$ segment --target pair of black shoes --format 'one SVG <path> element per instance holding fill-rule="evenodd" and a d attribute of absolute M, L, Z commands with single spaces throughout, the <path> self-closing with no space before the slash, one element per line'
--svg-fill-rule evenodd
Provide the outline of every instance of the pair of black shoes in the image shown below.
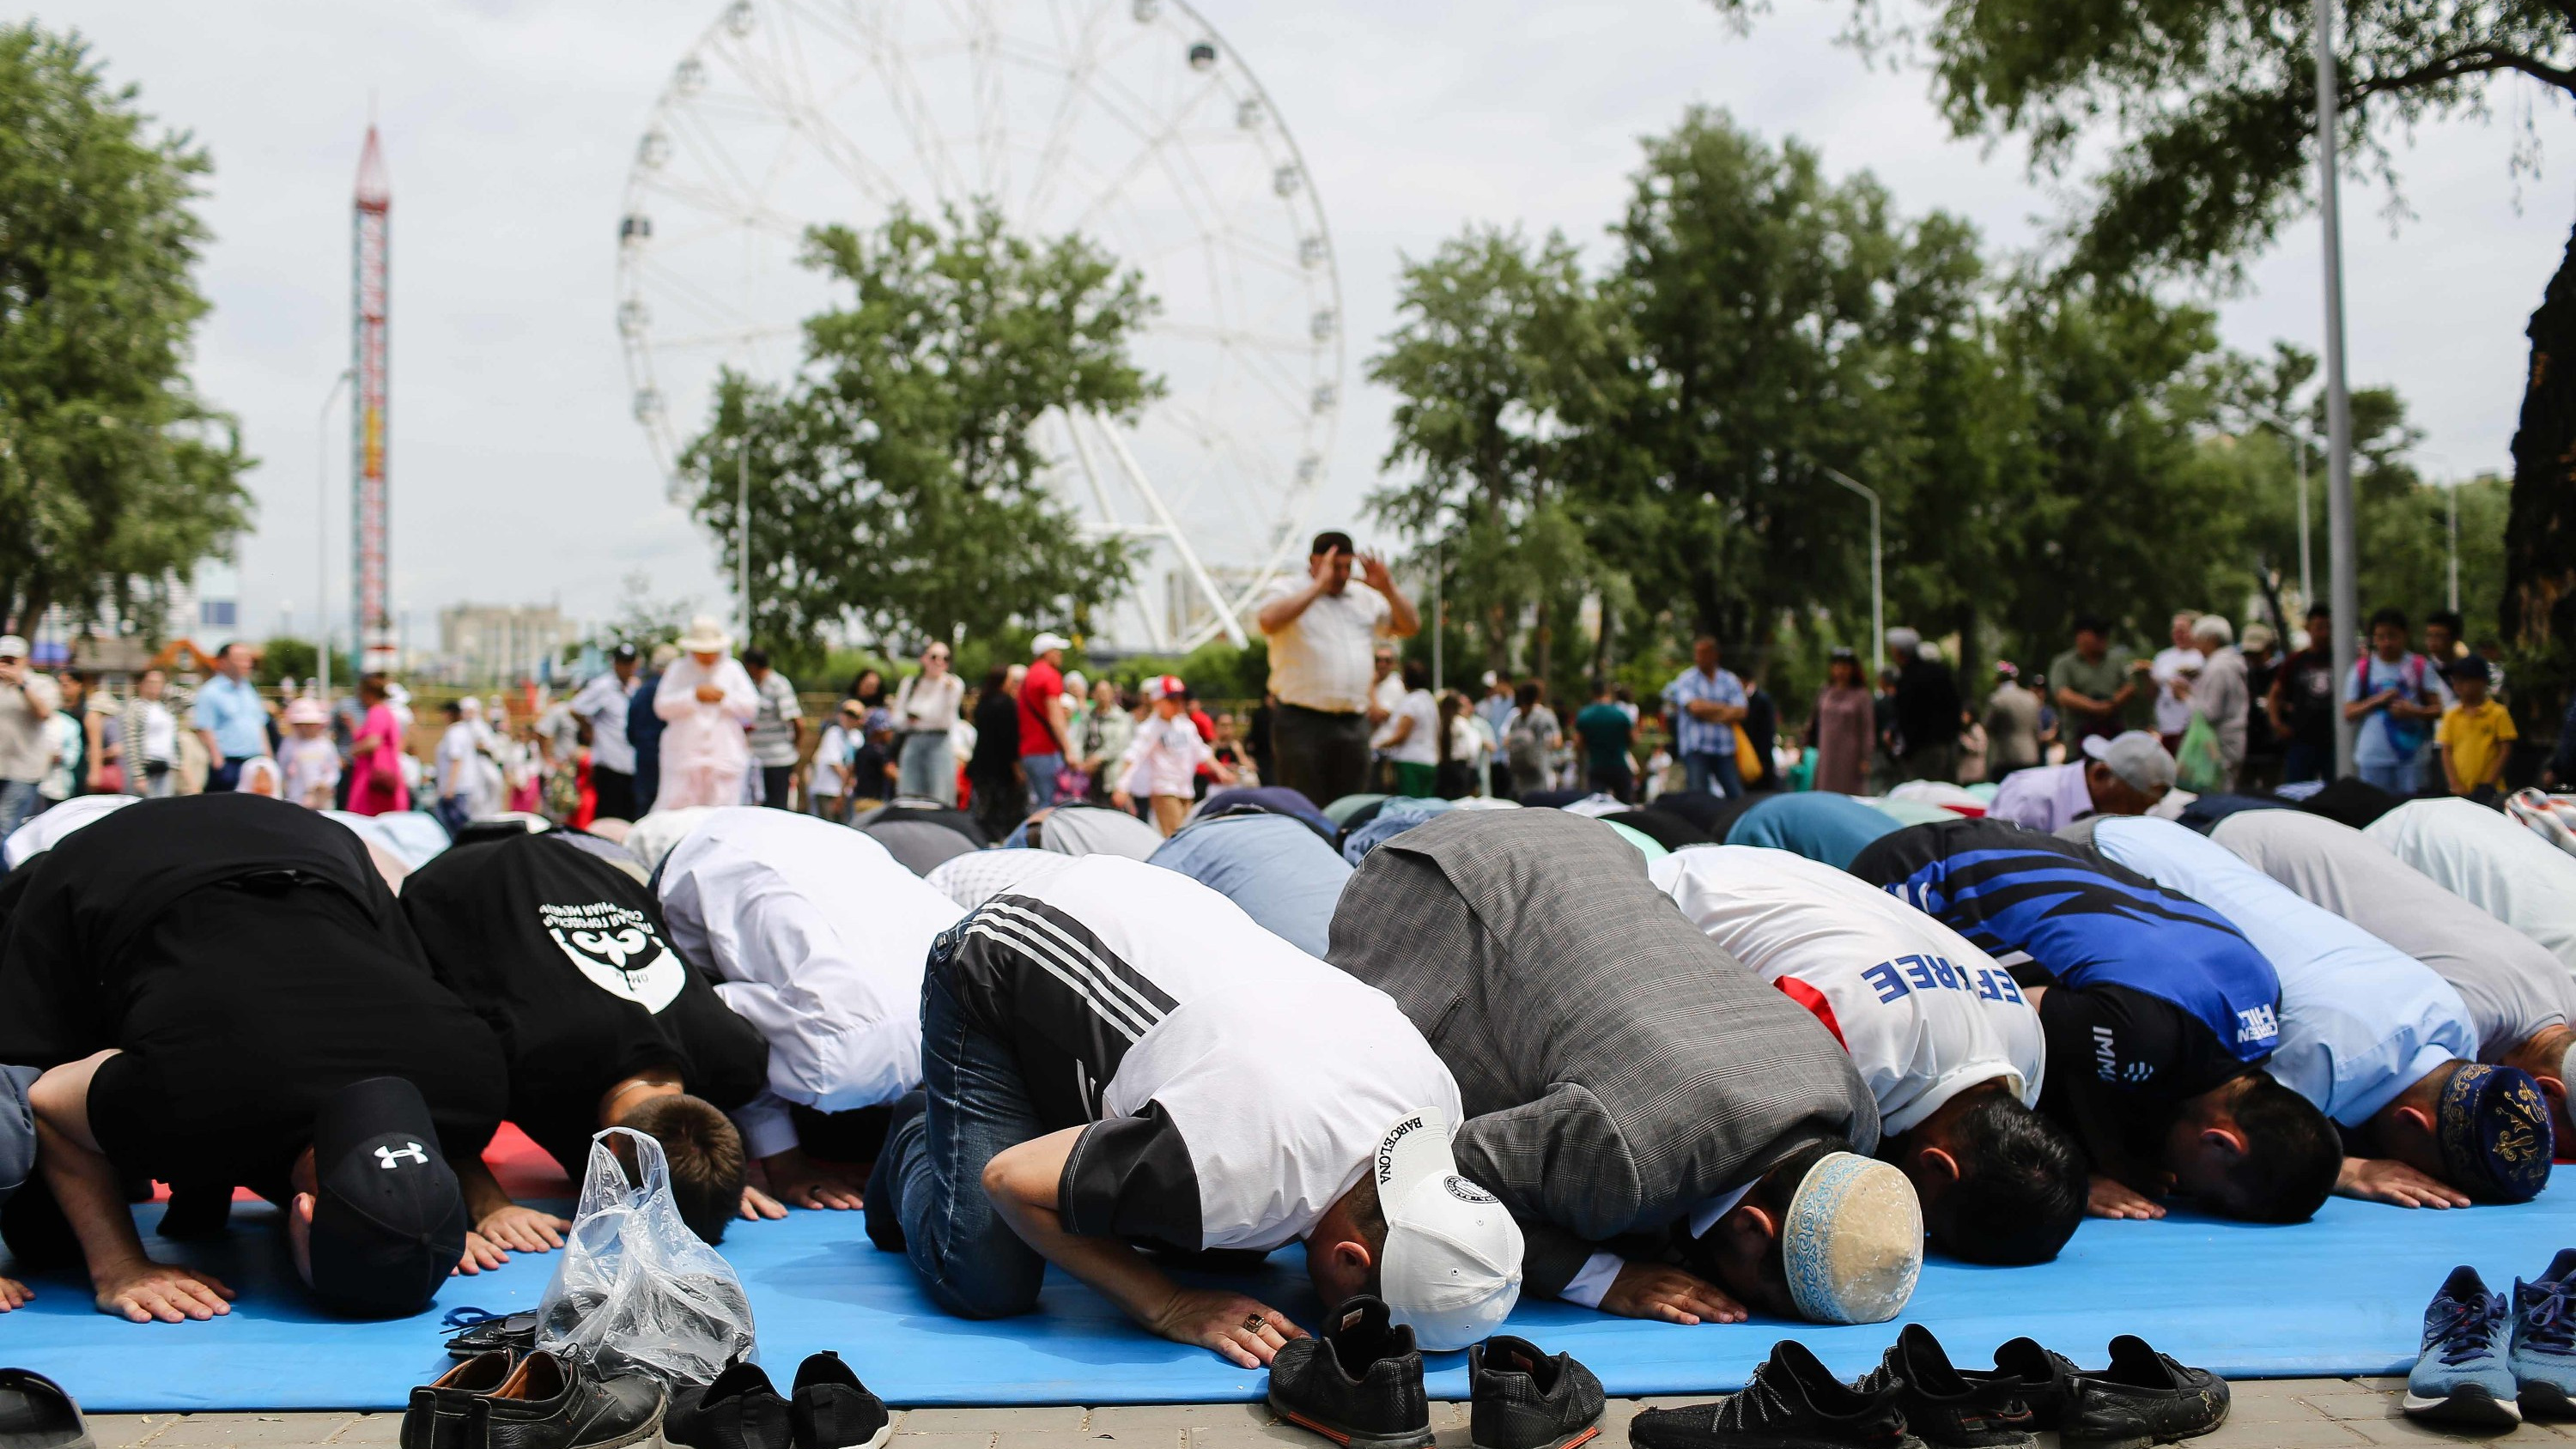
<path fill-rule="evenodd" d="M 1376 1297 L 1359 1296 L 1332 1311 L 1320 1336 L 1290 1340 L 1273 1358 L 1267 1401 L 1283 1419 L 1355 1449 L 1424 1449 L 1434 1443 L 1421 1355 L 1410 1327 L 1393 1324 L 1388 1306 Z M 1566 1354 L 1548 1356 L 1523 1339 L 1498 1335 L 1468 1349 L 1471 1390 L 1470 1440 L 1476 1449 L 1572 1449 L 1597 1436 L 1605 1400 L 1597 1377 Z"/>
<path fill-rule="evenodd" d="M 465 1360 L 433 1383 L 413 1389 L 398 1437 L 401 1449 L 613 1449 L 656 1441 L 663 1426 L 666 1397 L 660 1382 L 643 1375 L 602 1376 L 582 1362 L 549 1353 L 495 1349 Z"/>
<path fill-rule="evenodd" d="M 869 1390 L 835 1352 L 811 1354 L 798 1369 L 790 1397 L 780 1397 L 768 1375 L 756 1365 L 737 1360 L 706 1387 L 684 1389 L 677 1394 L 663 1431 L 668 1443 L 692 1449 L 883 1449 L 892 1432 L 891 1416 L 881 1399 Z"/>
<path fill-rule="evenodd" d="M 1642 1412 L 1629 1426 L 1635 1449 L 1920 1449 L 2029 1449 L 2038 1430 L 2057 1429 L 2061 1444 L 2089 1449 L 2139 1449 L 2211 1432 L 2226 1420 L 2229 1398 L 2225 1383 L 2206 1371 L 2185 1367 L 2131 1335 L 2114 1340 L 2110 1369 L 2090 1373 L 2024 1337 L 1998 1348 L 1993 1371 L 1960 1371 L 1927 1328 L 1908 1324 L 1874 1370 L 1853 1385 L 1841 1382 L 1802 1343 L 1781 1340 L 1742 1392 L 1709 1404 Z"/>

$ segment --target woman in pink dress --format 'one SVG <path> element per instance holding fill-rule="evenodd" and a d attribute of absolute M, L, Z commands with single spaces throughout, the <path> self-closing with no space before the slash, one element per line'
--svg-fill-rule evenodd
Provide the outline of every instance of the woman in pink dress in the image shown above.
<path fill-rule="evenodd" d="M 1866 793 L 1875 743 L 1874 701 L 1864 681 L 1856 653 L 1843 647 L 1831 655 L 1827 687 L 1818 695 L 1807 738 L 1818 754 L 1813 784 L 1815 790 L 1854 794 Z"/>
<path fill-rule="evenodd" d="M 352 813 L 369 816 L 406 811 L 410 807 L 401 763 L 404 751 L 400 723 L 387 701 L 386 681 L 381 673 L 369 673 L 361 678 L 357 694 L 365 714 L 353 737 L 350 764 L 352 782 L 348 807 Z"/>

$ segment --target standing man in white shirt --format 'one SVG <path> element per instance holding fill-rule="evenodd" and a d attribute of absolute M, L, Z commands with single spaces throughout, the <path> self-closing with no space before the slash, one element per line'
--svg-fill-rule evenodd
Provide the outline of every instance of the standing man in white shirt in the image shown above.
<path fill-rule="evenodd" d="M 629 708 L 636 685 L 638 654 L 633 644 L 621 644 L 612 652 L 610 671 L 592 677 L 570 701 L 570 711 L 591 726 L 592 784 L 597 818 L 631 820 L 637 815 L 634 788 L 636 753 L 627 731 Z"/>
<path fill-rule="evenodd" d="M 744 650 L 742 661 L 756 691 L 758 707 L 747 737 L 754 765 L 758 772 L 761 803 L 772 809 L 791 809 L 793 775 L 802 749 L 804 721 L 792 682 L 773 668 L 766 650 L 756 647 Z"/>
<path fill-rule="evenodd" d="M 2176 613 L 2171 619 L 2170 646 L 2155 654 L 2150 672 L 2157 689 L 2153 710 L 2154 725 L 2169 752 L 2178 750 L 2181 736 L 2187 729 L 2192 710 L 2190 688 L 2205 662 L 2205 656 L 2195 642 L 2195 628 L 2200 617 L 2197 611 L 2186 610 Z"/>
<path fill-rule="evenodd" d="M 1329 530 L 1314 538 L 1305 585 L 1285 584 L 1256 612 L 1256 624 L 1270 645 L 1270 691 L 1281 703 L 1271 723 L 1280 784 L 1299 791 L 1319 805 L 1362 790 L 1368 775 L 1372 656 L 1377 640 L 1409 638 L 1420 630 L 1420 619 L 1412 603 L 1397 590 L 1382 556 L 1358 556 L 1348 534 Z M 1362 573 L 1361 587 L 1351 588 L 1354 562 Z"/>

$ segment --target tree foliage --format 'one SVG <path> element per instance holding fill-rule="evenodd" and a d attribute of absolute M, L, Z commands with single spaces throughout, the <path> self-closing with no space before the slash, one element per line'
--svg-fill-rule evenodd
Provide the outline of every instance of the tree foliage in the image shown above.
<path fill-rule="evenodd" d="M 1120 542 L 1079 537 L 1072 515 L 1046 493 L 1035 428 L 1050 409 L 1084 409 L 1113 421 L 1129 419 L 1161 389 L 1128 358 L 1129 340 L 1154 309 L 1139 276 L 1078 235 L 1038 242 L 1010 234 L 989 206 L 928 222 L 901 210 L 866 235 L 836 224 L 811 230 L 803 260 L 855 295 L 805 322 L 805 365 L 784 385 L 761 385 L 728 370 L 720 379 L 708 428 L 685 449 L 682 466 L 698 487 L 693 512 L 716 536 L 729 578 L 744 534 L 737 518 L 737 467 L 748 471 L 754 634 L 791 652 L 841 632 L 887 642 L 995 631 L 1014 620 L 1069 621 L 1119 595 L 1133 567 Z"/>
<path fill-rule="evenodd" d="M 249 467 L 232 420 L 195 397 L 187 375 L 191 336 L 208 307 L 191 276 L 209 234 L 192 207 L 210 162 L 183 134 L 159 133 L 138 107 L 134 87 L 110 88 L 82 41 L 25 24 L 0 26 L 0 520 L 0 616 L 25 633 L 56 604 L 84 623 L 108 611 L 156 628 L 161 582 L 225 548 L 250 511 L 241 476 Z"/>

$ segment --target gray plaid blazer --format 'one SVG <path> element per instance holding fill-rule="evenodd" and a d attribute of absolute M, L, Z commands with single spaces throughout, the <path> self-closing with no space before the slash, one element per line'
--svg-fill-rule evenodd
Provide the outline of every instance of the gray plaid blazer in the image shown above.
<path fill-rule="evenodd" d="M 1708 1199 L 1746 1184 L 1789 1153 L 1831 1135 L 1869 1153 L 1881 1132 L 1874 1099 L 1843 1049 L 1820 1023 L 1701 933 L 1649 879 L 1640 853 L 1603 824 L 1550 809 L 1448 813 L 1378 846 L 1344 888 L 1330 928 L 1330 961 L 1393 996 L 1456 1076 L 1468 1119 L 1457 1136 L 1461 1172 L 1497 1195 L 1525 1224 L 1527 1287 L 1554 1296 L 1599 1244 L 1624 1235 L 1663 1231 Z"/>

